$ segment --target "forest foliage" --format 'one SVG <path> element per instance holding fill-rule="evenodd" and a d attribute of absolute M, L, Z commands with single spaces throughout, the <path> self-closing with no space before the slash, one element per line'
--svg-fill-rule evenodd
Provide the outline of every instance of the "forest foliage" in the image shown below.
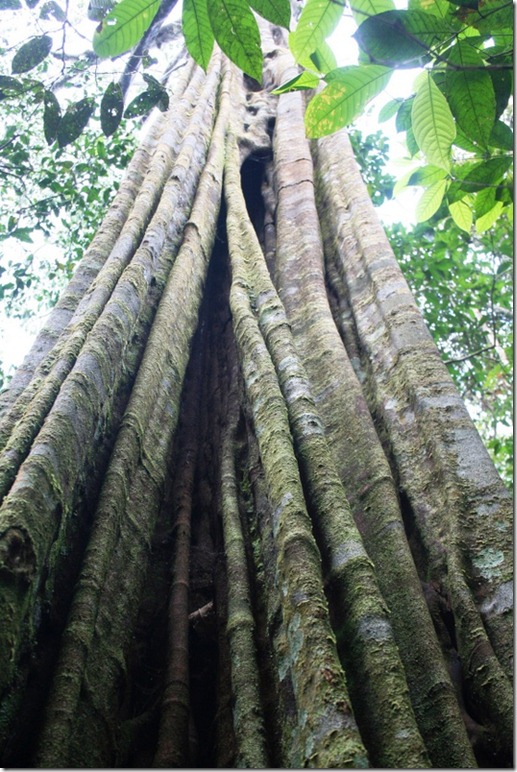
<path fill-rule="evenodd" d="M 323 136 L 353 122 L 386 87 L 395 69 L 421 67 L 413 94 L 404 99 L 388 99 L 379 112 L 379 122 L 395 118 L 396 130 L 405 136 L 409 156 L 420 164 L 395 182 L 384 171 L 388 148 L 381 135 L 364 137 L 354 134 L 355 150 L 373 200 L 377 205 L 405 186 L 424 188 L 416 216 L 423 223 L 412 230 L 392 225 L 389 237 L 434 336 L 465 399 L 476 406 L 478 426 L 507 480 L 511 469 L 511 273 L 512 161 L 513 135 L 508 107 L 513 87 L 513 5 L 502 0 L 409 0 L 407 10 L 396 9 L 392 0 L 355 0 L 346 11 L 353 13 L 360 52 L 358 65 L 339 67 L 327 41 L 346 9 L 332 0 L 307 0 L 297 21 L 292 18 L 289 0 L 184 0 L 181 25 L 168 25 L 169 37 L 177 38 L 181 26 L 188 52 L 206 70 L 215 42 L 250 77 L 261 82 L 262 62 L 255 12 L 281 27 L 290 28 L 289 46 L 299 66 L 299 74 L 276 91 L 317 89 L 307 105 L 306 128 L 309 137 Z M 23 14 L 30 8 L 41 34 L 32 34 L 21 44 L 1 50 L 0 98 L 5 127 L 1 142 L 0 244 L 8 240 L 10 257 L 0 265 L 0 300 L 9 314 L 22 316 L 52 305 L 90 239 L 135 145 L 135 125 L 154 108 L 167 110 L 169 95 L 156 65 L 162 25 L 175 0 L 137 0 L 90 0 L 88 16 L 99 24 L 85 51 L 71 56 L 65 49 L 66 35 L 73 27 L 68 10 L 54 0 L 1 0 L 0 10 Z M 40 258 L 38 244 L 50 237 L 59 243 L 58 259 Z M 139 84 L 128 91 L 128 79 L 137 65 L 144 69 Z M 123 64 L 123 76 L 117 79 L 112 73 Z"/>
<path fill-rule="evenodd" d="M 354 36 L 360 48 L 359 64 L 339 67 L 327 40 L 338 24 L 347 4 L 331 0 L 307 0 L 289 37 L 289 46 L 301 72 L 277 91 L 320 88 L 310 101 L 306 115 L 307 135 L 314 138 L 327 135 L 353 122 L 371 100 L 386 89 L 394 69 L 422 67 L 414 93 L 406 99 L 389 100 L 380 111 L 380 121 L 396 115 L 397 128 L 405 132 L 409 155 L 421 154 L 422 165 L 402 182 L 424 188 L 418 214 L 420 221 L 431 217 L 445 200 L 451 217 L 464 231 L 485 230 L 503 213 L 512 213 L 512 166 L 513 132 L 504 117 L 513 89 L 513 3 L 508 0 L 409 0 L 407 9 L 397 9 L 393 0 L 353 0 L 351 11 L 358 26 Z M 292 25 L 290 0 L 184 0 L 182 11 L 182 29 L 187 50 L 203 69 L 208 66 L 215 42 L 249 77 L 262 82 L 262 54 L 255 12 L 274 24 L 289 29 Z M 79 137 L 96 107 L 92 96 L 73 102 L 63 113 L 54 91 L 32 76 L 24 77 L 52 53 L 53 37 L 45 34 L 31 38 L 16 51 L 11 64 L 11 75 L 1 76 L 0 85 L 3 98 L 16 98 L 30 91 L 43 103 L 46 141 L 64 146 Z M 169 0 L 123 0 L 116 4 L 98 0 L 89 14 L 100 21 L 92 40 L 94 52 L 100 58 L 115 58 L 133 49 L 147 35 L 165 9 L 175 4 Z M 146 87 L 124 110 L 124 93 L 119 83 L 109 83 L 100 102 L 101 127 L 108 137 L 116 130 L 122 118 L 142 116 L 155 106 L 167 110 L 168 92 L 153 75 L 145 75 Z M 67 18 L 57 2 L 45 2 L 39 17 Z M 2 8 L 21 8 L 21 0 L 3 0 Z"/>

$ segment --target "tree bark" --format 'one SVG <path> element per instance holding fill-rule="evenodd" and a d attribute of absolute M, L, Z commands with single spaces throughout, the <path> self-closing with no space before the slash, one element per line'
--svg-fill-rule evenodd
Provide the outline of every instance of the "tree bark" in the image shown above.
<path fill-rule="evenodd" d="M 420 316 L 366 193 L 345 132 L 309 144 L 303 130 L 304 99 L 299 93 L 274 96 L 269 92 L 294 74 L 280 29 L 264 30 L 264 90 L 237 71 L 218 51 L 206 75 L 191 63 L 174 76 L 170 111 L 154 120 L 97 235 L 2 401 L 0 472 L 0 609 L 1 749 L 4 766 L 69 767 L 385 767 L 389 768 L 511 766 L 512 740 L 511 516 L 509 495 L 497 475 Z"/>

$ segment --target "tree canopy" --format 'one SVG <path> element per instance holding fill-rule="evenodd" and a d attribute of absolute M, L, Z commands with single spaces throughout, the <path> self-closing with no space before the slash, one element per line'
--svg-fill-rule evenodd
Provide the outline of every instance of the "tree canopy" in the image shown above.
<path fill-rule="evenodd" d="M 381 119 L 396 115 L 397 126 L 405 132 L 409 154 L 421 156 L 423 162 L 404 182 L 425 188 L 419 208 L 419 219 L 429 219 L 445 200 L 450 214 L 461 229 L 484 231 L 503 213 L 512 213 L 512 167 L 513 131 L 504 117 L 513 89 L 513 4 L 508 0 L 410 0 L 406 9 L 396 9 L 393 0 L 354 0 L 349 7 L 358 26 L 354 36 L 360 47 L 359 64 L 339 67 L 326 40 L 338 25 L 347 4 L 330 0 L 307 0 L 296 23 L 292 24 L 290 0 L 231 0 L 184 0 L 181 28 L 189 54 L 206 70 L 215 42 L 249 77 L 262 82 L 262 56 L 255 12 L 274 24 L 289 30 L 289 47 L 302 71 L 278 89 L 278 93 L 298 89 L 308 90 L 323 86 L 311 100 L 305 118 L 308 137 L 320 137 L 351 123 L 387 85 L 395 68 L 423 68 L 411 97 L 389 101 L 381 110 Z M 64 114 L 55 93 L 38 78 L 26 76 L 49 57 L 55 45 L 51 34 L 34 35 L 17 50 L 11 61 L 11 74 L 2 76 L 0 86 L 3 98 L 15 98 L 29 91 L 44 105 L 45 137 L 63 147 L 81 134 L 96 107 L 93 97 L 87 96 L 69 105 Z M 90 4 L 90 17 L 100 21 L 93 37 L 93 49 L 99 58 L 113 58 L 139 47 L 137 62 L 173 7 L 176 0 L 125 0 Z M 156 106 L 167 109 L 168 93 L 153 75 L 145 74 L 146 88 L 125 107 L 124 92 L 128 81 L 109 83 L 100 102 L 100 120 L 105 135 L 113 134 L 123 117 L 141 116 Z M 55 0 L 41 5 L 40 18 L 67 22 L 66 14 Z M 21 9 L 21 0 L 4 0 L 3 9 Z"/>

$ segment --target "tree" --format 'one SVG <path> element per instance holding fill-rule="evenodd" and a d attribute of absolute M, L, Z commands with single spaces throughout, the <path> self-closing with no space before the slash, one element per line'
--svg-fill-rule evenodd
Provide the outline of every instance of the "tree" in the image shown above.
<path fill-rule="evenodd" d="M 3 399 L 1 434 L 1 663 L 3 764 L 48 767 L 186 766 L 457 767 L 509 765 L 512 744 L 510 500 L 426 329 L 378 221 L 344 132 L 310 143 L 305 139 L 302 94 L 273 95 L 216 53 L 206 75 L 191 62 L 175 77 L 169 112 L 158 115 L 136 152 L 101 227 Z M 271 87 L 285 83 L 296 72 L 279 27 L 264 30 L 264 82 Z"/>

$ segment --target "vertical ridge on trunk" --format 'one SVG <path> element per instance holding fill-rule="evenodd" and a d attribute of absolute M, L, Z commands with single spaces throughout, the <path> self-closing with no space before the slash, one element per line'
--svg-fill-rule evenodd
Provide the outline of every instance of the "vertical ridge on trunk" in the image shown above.
<path fill-rule="evenodd" d="M 184 766 L 189 759 L 188 746 L 190 711 L 189 654 L 189 619 L 191 519 L 194 481 L 199 441 L 198 437 L 197 414 L 199 407 L 199 390 L 192 389 L 188 392 L 183 413 L 184 421 L 183 442 L 180 447 L 180 459 L 173 493 L 174 521 L 171 532 L 173 543 L 172 574 L 168 611 L 168 637 L 166 674 L 161 704 L 160 724 L 156 751 L 153 761 L 153 767 L 167 768 Z M 192 357 L 194 379 L 201 376 L 200 352 Z"/>
<path fill-rule="evenodd" d="M 366 362 L 372 408 L 388 437 L 400 482 L 411 503 L 416 534 L 422 544 L 426 562 L 419 567 L 422 580 L 443 595 L 454 615 L 455 634 L 464 683 L 476 713 L 502 727 L 501 743 L 510 749 L 513 719 L 511 686 L 504 672 L 510 673 L 512 628 L 508 616 L 511 599 L 512 554 L 505 532 L 510 516 L 510 497 L 487 454 L 418 311 L 363 187 L 347 137 L 342 132 L 330 143 L 322 139 L 316 148 L 318 169 L 322 182 L 321 214 L 335 234 L 334 257 L 346 285 L 354 317 L 357 339 Z M 471 577 L 468 587 L 464 576 Z"/>
<path fill-rule="evenodd" d="M 255 622 L 249 584 L 244 536 L 239 509 L 235 438 L 238 416 L 238 402 L 236 398 L 236 372 L 231 379 L 235 387 L 230 395 L 228 422 L 222 445 L 221 476 L 221 503 L 228 590 L 228 616 L 226 629 L 230 648 L 234 727 L 237 750 L 236 766 L 240 768 L 265 768 L 269 766 L 260 693 L 260 681 L 255 644 Z"/>
<path fill-rule="evenodd" d="M 223 108 L 218 116 L 217 141 L 212 142 L 209 160 L 201 176 L 191 217 L 185 229 L 184 239 L 173 267 L 148 340 L 145 354 L 119 432 L 96 512 L 94 529 L 86 553 L 67 628 L 54 693 L 48 711 L 48 723 L 41 742 L 42 766 L 53 766 L 67 747 L 66 737 L 70 728 L 63 737 L 64 720 L 73 727 L 81 686 L 87 677 L 88 662 L 97 669 L 104 660 L 123 660 L 124 647 L 131 628 L 124 619 L 129 610 L 121 601 L 121 595 L 136 611 L 145 573 L 147 546 L 152 536 L 161 491 L 165 483 L 166 464 L 177 421 L 181 389 L 189 355 L 190 342 L 195 331 L 205 274 L 215 235 L 219 201 L 217 179 L 221 177 L 225 112 Z M 117 671 L 107 671 L 102 679 L 106 703 L 102 703 L 98 694 L 90 695 L 98 713 L 107 715 L 108 700 L 116 683 Z M 93 637 L 102 608 L 105 618 L 110 620 L 108 628 Z M 119 572 L 113 568 L 113 553 L 123 556 Z M 110 577 L 123 585 L 108 590 Z M 72 700 L 72 682 L 76 685 L 76 697 Z M 124 534 L 125 521 L 131 529 Z"/>
<path fill-rule="evenodd" d="M 290 321 L 298 348 L 307 370 L 346 492 L 370 557 L 378 568 L 377 577 L 392 615 L 391 620 L 406 669 L 407 678 L 420 729 L 426 741 L 433 763 L 446 766 L 460 760 L 466 764 L 475 764 L 449 675 L 443 663 L 406 539 L 397 496 L 390 469 L 371 419 L 361 386 L 339 337 L 329 306 L 325 287 L 323 248 L 314 194 L 311 152 L 304 134 L 302 100 L 300 93 L 281 96 L 277 114 L 275 141 L 275 176 L 278 218 L 275 278 Z M 447 716 L 446 731 L 450 733 L 449 742 L 443 743 L 442 716 Z M 422 672 L 422 657 L 428 657 L 433 665 Z M 325 356 L 326 366 L 321 366 L 321 356 Z M 415 636 L 421 648 L 415 651 Z M 362 681 L 358 679 L 357 689 L 363 689 Z M 370 711 L 365 710 L 365 723 Z"/>
<path fill-rule="evenodd" d="M 188 98 L 180 105 L 173 123 L 162 114 L 155 120 L 134 155 L 106 216 L 79 264 L 71 281 L 62 294 L 21 366 L 17 370 L 9 389 L 2 394 L 2 417 L 0 425 L 0 437 L 3 446 L 17 420 L 26 408 L 59 358 L 66 360 L 66 355 L 55 348 L 60 335 L 70 324 L 77 324 L 77 317 L 95 302 L 96 294 L 90 288 L 110 256 L 109 271 L 116 267 L 115 280 L 126 265 L 134 244 L 139 243 L 156 205 L 178 147 L 178 143 L 197 90 L 187 71 L 177 84 L 176 91 L 180 98 L 188 85 Z M 88 324 L 90 329 L 103 305 L 102 294 L 99 304 Z M 71 363 L 58 382 L 58 387 L 75 360 L 72 353 Z M 14 408 L 7 414 L 7 407 L 17 398 Z M 99 291 L 113 288 L 112 280 Z M 119 264 L 112 258 L 118 254 Z M 30 389 L 25 391 L 30 381 Z M 23 399 L 18 398 L 23 393 Z"/>
<path fill-rule="evenodd" d="M 334 626 L 337 630 L 339 647 L 352 672 L 356 672 L 356 707 L 364 700 L 364 733 L 370 736 L 375 762 L 388 767 L 396 757 L 409 767 L 427 765 L 427 755 L 415 724 L 404 675 L 384 603 L 379 593 L 373 570 L 355 526 L 324 437 L 324 431 L 304 369 L 300 362 L 289 330 L 286 316 L 268 273 L 259 244 L 247 219 L 244 202 L 234 181 L 233 187 L 235 216 L 229 206 L 228 221 L 240 229 L 240 246 L 253 266 L 253 272 L 248 268 L 247 279 L 252 305 L 257 315 L 258 324 L 271 357 L 286 404 L 301 473 L 306 482 L 307 498 L 312 504 L 315 531 L 325 562 L 330 593 L 335 601 Z M 359 584 L 363 587 L 362 598 L 354 597 L 353 588 Z M 376 699 L 368 699 L 371 690 L 376 691 Z M 239 247 L 236 241 L 231 254 L 236 254 Z M 371 729 L 365 721 L 368 711 Z M 367 645 L 376 638 L 376 646 Z"/>
<path fill-rule="evenodd" d="M 232 268 L 230 303 L 247 395 L 250 402 L 264 470 L 270 505 L 273 511 L 273 536 L 278 548 L 277 581 L 282 588 L 281 628 L 283 640 L 276 650 L 277 664 L 280 681 L 290 678 L 296 707 L 289 734 L 287 753 L 290 767 L 301 766 L 305 759 L 320 767 L 336 767 L 339 758 L 348 766 L 363 766 L 365 759 L 365 751 L 351 713 L 343 675 L 331 643 L 333 638 L 326 610 L 320 576 L 320 555 L 313 538 L 296 465 L 286 409 L 273 366 L 253 312 L 253 288 L 243 249 L 237 196 L 240 189 L 237 161 L 237 148 L 229 144 L 230 158 L 227 162 L 225 180 L 226 203 L 228 208 L 228 234 Z M 340 734 L 339 741 L 332 742 L 332 735 Z"/>

